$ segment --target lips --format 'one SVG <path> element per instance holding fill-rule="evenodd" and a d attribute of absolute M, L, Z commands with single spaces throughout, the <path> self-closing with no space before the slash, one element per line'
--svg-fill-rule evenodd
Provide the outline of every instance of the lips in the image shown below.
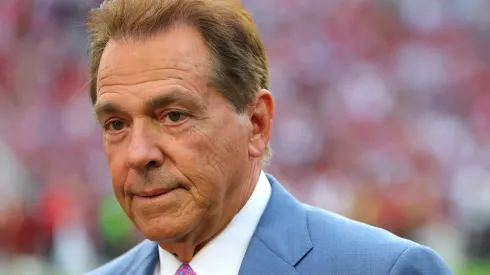
<path fill-rule="evenodd" d="M 160 189 L 148 190 L 136 193 L 135 195 L 142 198 L 153 198 L 161 196 L 173 191 L 177 189 L 178 188 L 174 188 L 172 189 Z"/>

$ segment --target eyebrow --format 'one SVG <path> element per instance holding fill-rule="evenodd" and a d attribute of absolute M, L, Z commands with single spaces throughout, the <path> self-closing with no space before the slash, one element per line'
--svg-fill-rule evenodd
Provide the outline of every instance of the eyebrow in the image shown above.
<path fill-rule="evenodd" d="M 204 104 L 199 97 L 192 93 L 187 91 L 177 90 L 170 91 L 171 92 L 153 97 L 148 100 L 146 104 L 146 108 L 148 112 L 150 112 L 156 109 L 162 109 L 174 104 L 182 104 L 188 108 L 201 110 L 205 108 Z"/>
<path fill-rule="evenodd" d="M 107 114 L 109 115 L 114 114 L 121 113 L 121 109 L 117 104 L 111 103 L 96 103 L 94 107 L 94 111 L 96 119 L 100 122 L 100 119 L 103 114 Z"/>
<path fill-rule="evenodd" d="M 179 104 L 185 106 L 185 107 L 198 112 L 206 109 L 205 105 L 199 97 L 188 91 L 178 90 L 172 90 L 171 92 L 156 96 L 149 99 L 145 104 L 145 113 L 151 114 L 158 109 L 163 109 L 167 107 L 175 104 Z M 110 115 L 123 113 L 123 109 L 119 105 L 114 103 L 109 102 L 107 103 L 96 103 L 94 107 L 95 115 L 98 121 L 102 115 L 106 114 Z"/>

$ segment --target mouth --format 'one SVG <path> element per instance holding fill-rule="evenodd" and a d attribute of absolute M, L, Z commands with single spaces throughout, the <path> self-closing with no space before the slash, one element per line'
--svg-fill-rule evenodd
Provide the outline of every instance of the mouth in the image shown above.
<path fill-rule="evenodd" d="M 140 192 L 135 194 L 136 196 L 141 198 L 148 199 L 156 198 L 164 196 L 168 194 L 173 191 L 177 190 L 179 188 L 174 188 L 170 189 L 160 189 L 148 190 Z"/>

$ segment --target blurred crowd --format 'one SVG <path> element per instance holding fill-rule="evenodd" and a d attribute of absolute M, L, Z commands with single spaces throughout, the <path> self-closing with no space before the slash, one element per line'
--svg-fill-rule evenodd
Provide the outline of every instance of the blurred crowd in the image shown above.
<path fill-rule="evenodd" d="M 449 263 L 455 265 L 478 259 L 490 259 L 490 50 L 490 0 L 242 0 L 259 28 L 269 56 L 272 90 L 277 107 L 272 148 L 275 156 L 265 170 L 280 179 L 292 193 L 305 202 L 387 229 L 399 235 L 425 243 L 438 250 Z M 87 39 L 83 23 L 88 11 L 101 0 L 1 0 L 0 8 L 0 274 L 78 274 L 121 253 L 142 238 L 132 227 L 113 197 L 99 126 L 95 122 L 88 94 L 88 61 L 86 51 Z"/>

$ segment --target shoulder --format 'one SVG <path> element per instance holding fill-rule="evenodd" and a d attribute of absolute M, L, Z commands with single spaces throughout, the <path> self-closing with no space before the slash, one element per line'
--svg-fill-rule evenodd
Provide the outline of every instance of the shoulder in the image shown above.
<path fill-rule="evenodd" d="M 443 260 L 432 250 L 416 243 L 396 236 L 388 231 L 355 221 L 342 216 L 307 205 L 302 205 L 306 208 L 308 229 L 313 246 L 312 250 L 304 260 L 307 264 L 310 261 L 321 261 L 327 264 L 329 268 L 343 274 L 451 274 Z"/>
<path fill-rule="evenodd" d="M 150 268 L 154 267 L 154 263 L 158 257 L 157 248 L 156 244 L 150 241 L 145 240 L 124 254 L 100 267 L 86 274 L 87 275 L 98 275 L 121 274 L 132 274 L 136 272 L 135 268 Z"/>
<path fill-rule="evenodd" d="M 358 249 L 366 247 L 381 246 L 394 247 L 402 250 L 414 244 L 413 242 L 400 238 L 385 230 L 359 222 L 350 219 L 343 216 L 307 205 L 302 205 L 306 209 L 307 217 L 307 222 L 310 235 L 312 242 L 316 245 L 321 245 L 328 242 L 328 246 L 336 246 L 343 247 L 347 246 L 346 249 L 350 247 Z"/>

